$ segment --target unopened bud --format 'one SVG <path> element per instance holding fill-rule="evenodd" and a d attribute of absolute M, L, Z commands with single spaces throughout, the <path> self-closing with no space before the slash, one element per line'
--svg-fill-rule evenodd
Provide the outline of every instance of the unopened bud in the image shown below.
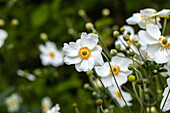
<path fill-rule="evenodd" d="M 2 19 L 0 19 L 0 26 L 4 26 L 5 25 L 5 21 Z"/>
<path fill-rule="evenodd" d="M 116 56 L 117 54 L 117 50 L 115 49 L 111 49 L 110 53 L 112 57 L 113 56 Z"/>
<path fill-rule="evenodd" d="M 106 109 L 105 108 L 104 113 L 110 113 L 109 110 L 110 109 Z"/>
<path fill-rule="evenodd" d="M 13 26 L 17 26 L 19 23 L 18 19 L 13 19 L 12 18 L 11 23 Z"/>
<path fill-rule="evenodd" d="M 125 30 L 122 26 L 120 29 L 120 33 L 121 31 L 123 33 Z"/>
<path fill-rule="evenodd" d="M 113 34 L 114 37 L 118 37 L 120 33 L 118 32 L 120 31 L 114 31 Z"/>
<path fill-rule="evenodd" d="M 95 27 L 94 26 L 91 22 L 88 22 L 88 24 L 87 22 L 85 26 L 87 30 L 91 30 Z"/>
<path fill-rule="evenodd" d="M 111 15 L 110 14 L 110 10 L 106 8 L 105 7 L 102 11 L 102 15 L 105 16 Z"/>
<path fill-rule="evenodd" d="M 133 52 L 129 52 L 129 56 L 134 56 L 136 54 Z"/>
<path fill-rule="evenodd" d="M 101 105 L 103 104 L 103 100 L 101 99 L 97 99 L 96 101 L 96 105 L 100 106 Z"/>
<path fill-rule="evenodd" d="M 87 89 L 91 86 L 90 85 L 89 83 L 85 83 L 84 86 L 85 89 Z"/>
<path fill-rule="evenodd" d="M 156 113 L 156 109 L 153 105 L 153 107 L 151 107 L 151 113 Z"/>
<path fill-rule="evenodd" d="M 88 71 L 87 70 L 86 75 L 90 76 L 93 75 L 93 71 L 91 70 L 92 71 Z"/>
<path fill-rule="evenodd" d="M 128 68 L 129 70 L 133 70 L 134 67 L 133 64 L 129 64 Z"/>
<path fill-rule="evenodd" d="M 155 74 L 158 72 L 155 68 L 153 71 L 154 75 Z"/>
<path fill-rule="evenodd" d="M 76 108 L 78 106 L 77 103 L 73 103 L 72 106 L 72 107 Z"/>
<path fill-rule="evenodd" d="M 40 33 L 40 39 L 44 41 L 48 40 L 48 35 L 45 33 Z"/>
<path fill-rule="evenodd" d="M 95 92 L 94 90 L 92 93 L 93 96 L 96 96 L 97 94 L 96 90 Z"/>
<path fill-rule="evenodd" d="M 130 82 L 134 82 L 136 79 L 137 78 L 133 75 L 129 75 L 128 78 L 129 83 Z"/>
<path fill-rule="evenodd" d="M 84 16 L 86 13 L 84 9 L 80 9 L 78 12 L 78 13 L 80 16 Z"/>
<path fill-rule="evenodd" d="M 116 47 L 117 50 L 120 50 L 121 49 L 121 45 L 119 44 L 117 44 Z"/>
<path fill-rule="evenodd" d="M 128 34 L 124 34 L 123 37 L 124 40 L 127 41 L 129 40 L 129 35 Z"/>

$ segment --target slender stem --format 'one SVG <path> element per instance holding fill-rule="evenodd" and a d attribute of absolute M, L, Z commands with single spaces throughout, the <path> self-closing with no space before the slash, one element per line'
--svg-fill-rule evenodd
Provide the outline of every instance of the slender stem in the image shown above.
<path fill-rule="evenodd" d="M 95 70 L 94 71 L 97 77 L 100 81 L 105 90 L 109 95 L 112 99 L 113 101 L 118 107 L 122 113 L 124 113 L 120 106 L 113 98 L 107 88 L 106 88 L 101 80 L 101 79 L 97 74 Z"/>
<path fill-rule="evenodd" d="M 80 113 L 77 107 L 75 107 L 75 109 L 76 113 Z"/>
<path fill-rule="evenodd" d="M 168 98 L 170 93 L 170 88 L 169 90 L 165 100 L 161 109 L 162 111 Z"/>
<path fill-rule="evenodd" d="M 162 31 L 162 35 L 164 35 L 167 22 L 167 20 L 168 19 L 164 18 L 164 22 Z"/>
<path fill-rule="evenodd" d="M 102 105 L 100 105 L 100 108 L 103 113 L 105 113 Z"/>
<path fill-rule="evenodd" d="M 118 84 L 113 72 L 112 67 L 109 60 L 107 56 L 102 52 L 103 55 L 106 59 L 108 63 L 111 70 L 112 74 L 113 77 L 117 87 L 121 95 L 123 100 L 128 108 L 129 112 L 132 113 L 132 112 L 128 105 L 127 104 L 127 103 L 124 98 L 119 86 L 118 85 Z"/>
<path fill-rule="evenodd" d="M 101 107 L 97 106 L 97 113 L 100 113 L 100 108 Z"/>

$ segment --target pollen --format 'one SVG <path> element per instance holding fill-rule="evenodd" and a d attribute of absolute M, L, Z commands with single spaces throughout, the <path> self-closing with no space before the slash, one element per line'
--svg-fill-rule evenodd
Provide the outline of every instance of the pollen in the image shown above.
<path fill-rule="evenodd" d="M 113 65 L 112 68 L 114 76 L 115 75 L 119 74 L 120 70 L 120 67 L 116 65 Z M 110 68 L 110 73 L 112 73 L 111 69 Z"/>
<path fill-rule="evenodd" d="M 159 38 L 159 41 L 163 39 L 161 38 Z"/>
<path fill-rule="evenodd" d="M 90 49 L 89 48 L 85 46 L 86 47 L 81 47 L 79 50 L 78 54 L 81 58 L 86 59 L 88 59 L 90 57 L 91 53 Z"/>
<path fill-rule="evenodd" d="M 116 91 L 115 93 L 120 100 L 122 97 L 120 91 Z"/>
<path fill-rule="evenodd" d="M 155 15 L 157 12 L 154 12 Z"/>
<path fill-rule="evenodd" d="M 142 15 L 141 14 L 141 18 L 144 18 L 146 16 Z"/>
<path fill-rule="evenodd" d="M 54 52 L 49 52 L 49 56 L 52 58 L 56 57 L 55 56 Z"/>
<path fill-rule="evenodd" d="M 50 107 L 49 104 L 46 103 L 42 105 L 42 109 L 45 110 L 46 110 Z"/>

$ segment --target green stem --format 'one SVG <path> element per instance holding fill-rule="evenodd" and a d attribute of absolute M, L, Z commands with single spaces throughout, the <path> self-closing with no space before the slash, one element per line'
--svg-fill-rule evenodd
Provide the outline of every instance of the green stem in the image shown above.
<path fill-rule="evenodd" d="M 76 113 L 80 113 L 77 107 L 75 107 L 75 109 Z"/>
<path fill-rule="evenodd" d="M 162 35 L 164 35 L 167 22 L 167 20 L 168 19 L 164 18 L 164 22 L 162 31 Z"/>
<path fill-rule="evenodd" d="M 117 87 L 121 95 L 123 100 L 128 108 L 129 112 L 132 113 L 132 112 L 128 105 L 127 104 L 127 103 L 124 98 L 124 96 L 123 96 L 119 86 L 118 85 L 118 84 L 113 72 L 112 67 L 109 60 L 107 56 L 102 52 L 103 55 L 106 59 L 108 63 L 111 70 L 112 74 L 113 77 Z"/>
<path fill-rule="evenodd" d="M 103 113 L 105 113 L 102 105 L 100 105 L 100 108 Z"/>
<path fill-rule="evenodd" d="M 100 113 L 100 108 L 101 107 L 97 106 L 97 113 Z"/>
<path fill-rule="evenodd" d="M 170 88 L 169 90 L 165 100 L 161 109 L 162 111 L 168 98 L 170 93 Z"/>

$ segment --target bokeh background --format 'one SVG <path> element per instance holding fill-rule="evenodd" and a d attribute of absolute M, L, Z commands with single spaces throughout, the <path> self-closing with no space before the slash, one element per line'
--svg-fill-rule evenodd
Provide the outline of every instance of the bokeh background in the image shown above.
<path fill-rule="evenodd" d="M 45 43 L 40 37 L 40 33 L 46 33 L 48 36 L 48 40 L 55 42 L 59 49 L 63 48 L 63 43 L 73 41 L 79 37 L 81 32 L 86 31 L 85 26 L 86 21 L 78 14 L 80 9 L 84 9 L 91 20 L 90 21 L 94 23 L 96 27 L 101 34 L 106 44 L 109 48 L 114 48 L 113 42 L 115 41 L 112 35 L 113 30 L 126 24 L 125 20 L 133 14 L 141 9 L 150 7 L 159 10 L 166 8 L 170 8 L 170 1 L 166 0 L 93 0 L 0 0 L 0 19 L 4 19 L 5 24 L 0 26 L 0 28 L 5 30 L 8 32 L 8 36 L 2 48 L 0 48 L 0 113 L 8 113 L 7 107 L 4 103 L 5 98 L 15 92 L 19 93 L 23 100 L 20 108 L 19 113 L 27 113 L 25 112 L 37 113 L 41 113 L 41 99 L 46 96 L 48 96 L 52 99 L 53 105 L 59 102 L 61 109 L 61 113 L 73 113 L 75 112 L 72 106 L 72 103 L 76 102 L 81 113 L 96 113 L 95 96 L 93 96 L 91 91 L 83 89 L 83 84 L 89 81 L 85 73 L 79 73 L 75 70 L 74 65 L 70 66 L 64 65 L 59 67 L 47 66 L 42 66 L 39 56 L 40 52 L 38 46 Z M 38 78 L 32 82 L 23 77 L 18 76 L 16 73 L 17 69 L 28 70 Z M 101 12 L 104 8 L 108 8 L 110 11 L 110 16 L 103 16 Z M 13 19 L 17 19 L 20 24 L 15 25 L 12 21 Z M 167 29 L 165 33 L 169 33 Z M 166 28 L 169 29 L 169 24 Z M 138 29 L 136 25 L 136 32 Z M 138 107 L 134 105 L 133 108 Z"/>

